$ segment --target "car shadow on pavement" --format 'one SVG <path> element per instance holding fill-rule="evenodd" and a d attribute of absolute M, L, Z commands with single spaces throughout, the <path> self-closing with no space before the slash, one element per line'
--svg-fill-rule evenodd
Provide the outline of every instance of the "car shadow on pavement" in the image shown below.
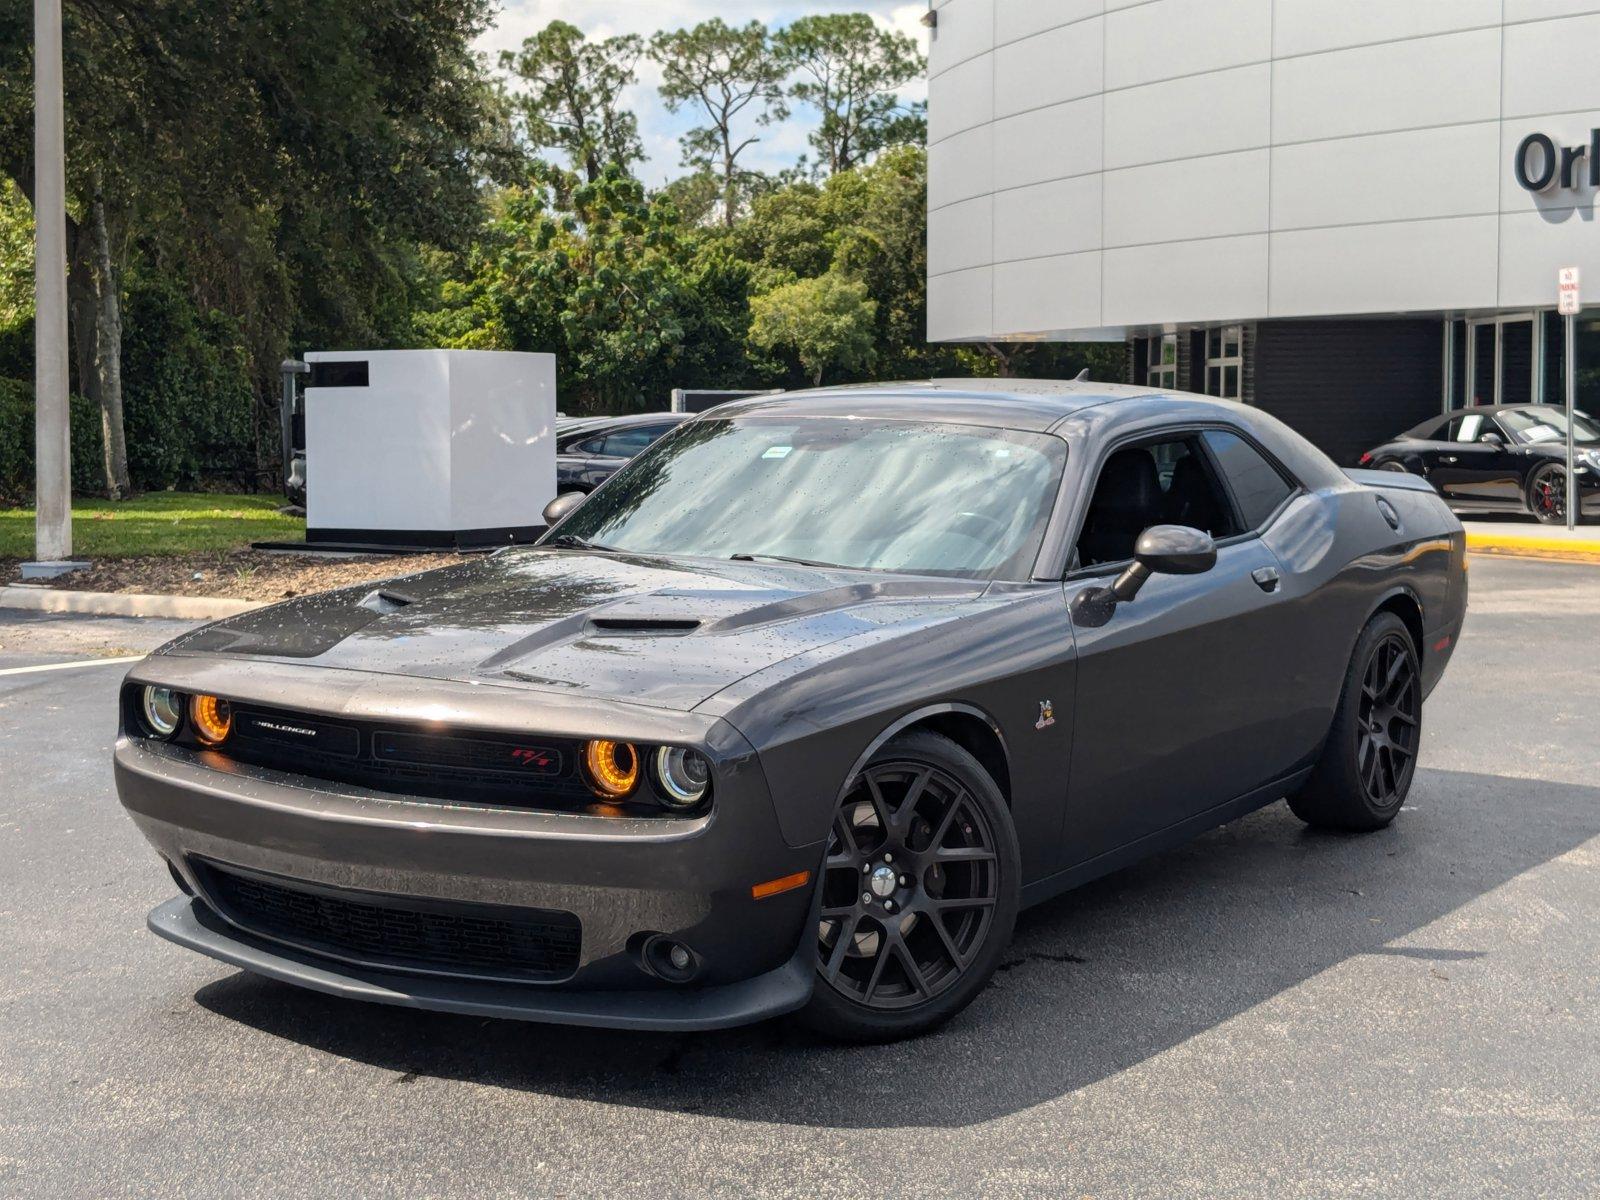
<path fill-rule="evenodd" d="M 544 1026 L 411 1011 L 337 999 L 241 973 L 203 987 L 195 999 L 213 1013 L 269 1034 L 395 1072 L 395 1084 L 435 1077 L 623 1106 L 825 1127 L 963 1126 L 996 1118 L 1069 1094 L 1198 1035 L 1357 955 L 1397 958 L 1393 970 L 1427 970 L 1442 962 L 1466 969 L 1492 952 L 1478 945 L 1437 945 L 1416 931 L 1600 834 L 1600 788 L 1435 770 L 1420 772 L 1407 808 L 1390 830 L 1360 837 L 1308 831 L 1281 803 L 1023 914 L 1012 947 L 988 991 L 943 1030 L 917 1041 L 859 1048 L 823 1043 L 788 1021 L 708 1034 L 644 1034 Z"/>

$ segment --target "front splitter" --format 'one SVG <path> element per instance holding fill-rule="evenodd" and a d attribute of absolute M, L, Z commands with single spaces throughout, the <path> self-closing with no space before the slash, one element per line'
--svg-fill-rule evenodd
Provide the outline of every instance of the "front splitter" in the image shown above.
<path fill-rule="evenodd" d="M 147 918 L 150 930 L 166 940 L 253 973 L 336 996 L 403 1007 L 487 1017 L 617 1029 L 685 1032 L 736 1027 L 795 1011 L 809 1000 L 815 979 L 811 946 L 803 939 L 792 959 L 770 972 L 736 983 L 698 989 L 621 991 L 580 991 L 553 985 L 521 985 L 356 968 L 333 960 L 299 956 L 279 945 L 241 933 L 197 900 L 180 895 L 154 909 Z"/>

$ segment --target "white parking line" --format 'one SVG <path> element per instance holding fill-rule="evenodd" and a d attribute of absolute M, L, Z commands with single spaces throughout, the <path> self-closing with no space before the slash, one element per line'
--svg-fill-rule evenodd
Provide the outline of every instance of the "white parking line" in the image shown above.
<path fill-rule="evenodd" d="M 94 666 L 129 663 L 142 660 L 146 655 L 126 656 L 91 659 L 24 667 L 0 668 L 0 676 L 5 676 L 70 669 Z"/>

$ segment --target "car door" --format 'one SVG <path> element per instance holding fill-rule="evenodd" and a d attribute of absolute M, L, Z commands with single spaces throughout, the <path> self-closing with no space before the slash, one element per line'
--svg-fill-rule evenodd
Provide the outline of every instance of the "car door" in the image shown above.
<path fill-rule="evenodd" d="M 1451 420 L 1447 429 L 1448 441 L 1438 447 L 1435 466 L 1429 477 L 1443 497 L 1456 503 L 1475 506 L 1511 505 L 1518 502 L 1518 464 L 1503 432 L 1488 413 L 1467 412 Z"/>
<path fill-rule="evenodd" d="M 1121 447 L 1104 462 L 1080 533 L 1078 559 L 1085 564 L 1067 580 L 1068 604 L 1087 586 L 1106 583 L 1125 566 L 1134 530 L 1158 523 L 1182 523 L 1209 529 L 1218 543 L 1215 568 L 1197 576 L 1151 576 L 1133 602 L 1120 604 L 1102 625 L 1074 618 L 1078 673 L 1065 845 L 1071 862 L 1081 862 L 1174 826 L 1290 773 L 1299 754 L 1285 736 L 1292 705 L 1285 665 L 1296 652 L 1295 632 L 1280 602 L 1282 566 L 1257 534 L 1297 488 L 1281 469 L 1235 431 L 1227 431 L 1229 454 L 1253 456 L 1257 466 L 1232 487 L 1208 435 L 1197 431 Z M 1125 496 L 1120 514 L 1106 487 L 1149 491 L 1148 473 L 1114 461 L 1128 451 L 1151 454 L 1159 493 L 1151 497 Z M 1112 510 L 1115 520 L 1097 519 L 1097 509 Z"/>

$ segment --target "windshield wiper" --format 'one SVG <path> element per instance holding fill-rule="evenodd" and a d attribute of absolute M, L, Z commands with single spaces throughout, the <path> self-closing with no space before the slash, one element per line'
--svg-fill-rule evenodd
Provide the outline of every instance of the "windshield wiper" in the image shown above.
<path fill-rule="evenodd" d="M 839 564 L 781 555 L 769 554 L 736 553 L 729 556 L 729 560 L 750 562 L 769 561 L 819 568 L 846 569 L 855 569 Z"/>
<path fill-rule="evenodd" d="M 562 534 L 540 543 L 542 545 L 548 547 L 576 548 L 601 552 L 620 553 L 618 548 L 598 543 L 574 534 Z"/>

